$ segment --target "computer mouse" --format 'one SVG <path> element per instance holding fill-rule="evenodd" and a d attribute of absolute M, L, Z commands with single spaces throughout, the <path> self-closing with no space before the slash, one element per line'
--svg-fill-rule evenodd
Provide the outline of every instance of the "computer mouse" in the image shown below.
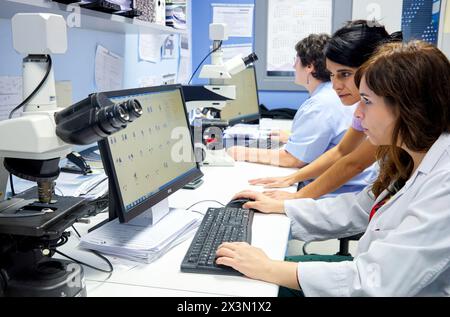
<path fill-rule="evenodd" d="M 246 203 L 250 201 L 254 201 L 253 199 L 245 198 L 236 198 L 238 199 L 231 200 L 227 205 L 227 207 L 238 208 L 243 208 L 242 206 Z"/>

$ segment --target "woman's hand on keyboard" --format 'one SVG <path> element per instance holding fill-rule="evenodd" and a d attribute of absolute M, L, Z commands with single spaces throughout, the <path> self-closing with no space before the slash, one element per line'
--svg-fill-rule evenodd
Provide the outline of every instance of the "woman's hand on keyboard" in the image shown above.
<path fill-rule="evenodd" d="M 219 246 L 216 252 L 217 257 L 216 264 L 229 266 L 240 272 L 248 277 L 255 279 L 260 279 L 265 280 L 264 276 L 268 271 L 265 264 L 270 265 L 271 260 L 267 256 L 261 249 L 252 246 L 245 242 L 226 242 Z"/>
<path fill-rule="evenodd" d="M 253 191 L 246 190 L 238 193 L 232 198 L 232 200 L 240 198 L 247 198 L 253 200 L 246 203 L 241 207 L 249 209 L 255 209 L 261 212 L 266 213 L 279 213 L 284 214 L 284 201 L 276 200 L 268 197 L 262 193 Z"/>
<path fill-rule="evenodd" d="M 227 242 L 220 245 L 216 253 L 217 257 L 216 262 L 219 265 L 224 265 L 229 266 L 240 272 L 250 278 L 265 281 L 290 288 L 299 289 L 299 282 L 297 276 L 297 263 L 293 262 L 279 261 L 272 260 L 260 249 L 252 246 L 244 242 L 235 242 L 231 243 Z"/>
<path fill-rule="evenodd" d="M 274 191 L 265 191 L 262 193 L 268 197 L 278 200 L 282 200 L 297 199 L 296 194 L 298 193 L 292 193 L 284 191 L 278 190 Z"/>
<path fill-rule="evenodd" d="M 286 176 L 284 177 L 273 177 L 261 178 L 249 180 L 249 184 L 252 185 L 264 185 L 264 188 L 279 188 L 288 187 L 294 184 L 296 182 L 289 177 L 290 176 Z"/>

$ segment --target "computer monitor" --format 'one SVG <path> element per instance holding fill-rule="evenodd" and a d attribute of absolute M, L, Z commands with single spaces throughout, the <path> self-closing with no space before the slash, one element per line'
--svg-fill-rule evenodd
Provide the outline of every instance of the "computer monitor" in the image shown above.
<path fill-rule="evenodd" d="M 235 75 L 230 79 L 225 80 L 225 85 L 236 85 L 236 100 L 228 101 L 226 105 L 221 111 L 221 119 L 228 120 L 230 125 L 233 125 L 237 123 L 258 123 L 260 118 L 258 93 L 256 75 L 254 67 L 250 67 Z"/>
<path fill-rule="evenodd" d="M 194 157 L 193 141 L 189 126 L 181 85 L 164 86 L 143 88 L 117 91 L 104 93 L 111 100 L 118 103 L 127 99 L 133 98 L 138 100 L 143 108 L 143 114 L 124 129 L 99 142 L 99 146 L 105 170 L 109 179 L 110 219 L 118 216 L 120 222 L 127 222 L 155 205 L 188 183 L 202 176 L 199 166 Z"/>

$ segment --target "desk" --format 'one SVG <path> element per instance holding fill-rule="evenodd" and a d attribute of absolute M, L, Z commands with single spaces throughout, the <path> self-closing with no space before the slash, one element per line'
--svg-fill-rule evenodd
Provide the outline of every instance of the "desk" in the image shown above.
<path fill-rule="evenodd" d="M 108 274 L 85 268 L 85 276 L 88 296 L 256 296 L 277 296 L 279 286 L 243 277 L 185 273 L 180 272 L 180 264 L 192 240 L 192 237 L 171 250 L 159 259 L 150 264 L 115 265 L 113 274 L 108 278 Z M 293 169 L 289 169 L 242 162 L 237 162 L 234 167 L 206 167 L 202 168 L 204 175 L 204 184 L 195 190 L 179 190 L 168 198 L 170 207 L 186 208 L 198 201 L 209 199 L 227 203 L 237 191 L 252 188 L 248 183 L 249 179 L 258 177 L 286 175 L 292 173 Z M 282 260 L 285 254 L 290 226 L 290 220 L 284 215 L 264 214 L 256 213 L 254 219 L 252 230 L 252 245 L 262 248 L 270 258 Z M 90 253 L 77 248 L 77 238 L 73 235 L 68 243 L 62 247 L 61 251 L 80 260 L 106 269 L 106 264 Z M 197 204 L 193 209 L 202 212 L 206 211 L 208 207 L 217 206 L 213 201 Z M 82 233 L 93 225 L 76 224 L 76 228 Z M 106 215 L 102 214 L 96 217 L 95 221 L 103 220 Z M 261 190 L 260 186 L 252 189 Z"/>

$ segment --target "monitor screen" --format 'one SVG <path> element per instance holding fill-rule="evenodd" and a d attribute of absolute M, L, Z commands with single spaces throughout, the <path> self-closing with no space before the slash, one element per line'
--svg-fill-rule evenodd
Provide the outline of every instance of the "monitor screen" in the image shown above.
<path fill-rule="evenodd" d="M 150 208 L 191 181 L 203 176 L 194 157 L 192 137 L 189 128 L 185 105 L 180 85 L 171 85 L 118 91 L 105 93 L 110 100 L 118 103 L 130 98 L 138 99 L 143 109 L 143 114 L 124 129 L 99 142 L 99 146 L 105 170 L 110 180 L 110 193 L 115 201 L 115 211 L 121 222 L 126 222 Z"/>
<path fill-rule="evenodd" d="M 235 75 L 230 79 L 225 80 L 225 85 L 236 85 L 236 100 L 228 101 L 226 105 L 221 111 L 221 118 L 229 121 L 230 125 L 233 125 L 237 123 L 257 123 L 259 119 L 259 104 L 258 93 L 255 70 L 254 67 L 250 67 Z"/>

